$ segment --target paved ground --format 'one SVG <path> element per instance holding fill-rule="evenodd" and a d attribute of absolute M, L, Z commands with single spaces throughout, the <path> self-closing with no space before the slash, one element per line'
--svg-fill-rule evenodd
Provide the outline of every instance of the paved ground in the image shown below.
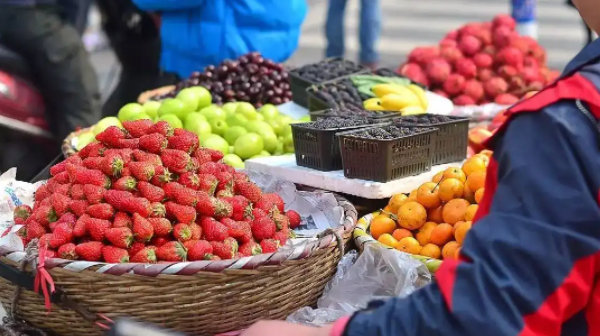
<path fill-rule="evenodd" d="M 435 44 L 449 31 L 458 27 L 467 22 L 488 20 L 498 13 L 505 13 L 509 11 L 509 0 L 424 0 L 420 1 L 400 0 L 380 0 L 382 11 L 382 34 L 378 44 L 381 55 L 381 65 L 395 67 L 402 63 L 410 50 L 418 45 Z M 548 49 L 550 67 L 562 69 L 568 60 L 580 50 L 584 41 L 584 29 L 575 9 L 567 7 L 562 0 L 538 0 L 539 32 L 539 42 Z M 327 9 L 327 0 L 309 0 L 310 12 L 304 25 L 299 48 L 290 61 L 294 65 L 317 61 L 323 57 L 326 43 L 323 32 Z M 346 16 L 346 57 L 356 59 L 359 48 L 357 39 L 358 15 L 360 8 L 360 0 L 349 0 Z M 100 75 L 101 83 L 106 91 L 110 86 L 108 74 L 115 63 L 114 58 L 108 50 L 91 55 Z"/>

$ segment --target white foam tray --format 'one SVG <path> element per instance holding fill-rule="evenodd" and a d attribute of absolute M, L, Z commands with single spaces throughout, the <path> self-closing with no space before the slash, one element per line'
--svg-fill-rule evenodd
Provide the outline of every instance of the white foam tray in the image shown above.
<path fill-rule="evenodd" d="M 257 158 L 249 160 L 245 162 L 245 170 L 252 171 L 274 176 L 280 179 L 295 183 L 340 193 L 348 194 L 369 199 L 381 199 L 388 198 L 397 193 L 407 193 L 417 188 L 422 184 L 431 180 L 434 175 L 440 171 L 452 166 L 460 166 L 462 162 L 433 166 L 430 172 L 384 183 L 369 181 L 358 179 L 349 179 L 343 176 L 343 170 L 325 172 L 298 166 L 294 154 L 289 155 Z"/>

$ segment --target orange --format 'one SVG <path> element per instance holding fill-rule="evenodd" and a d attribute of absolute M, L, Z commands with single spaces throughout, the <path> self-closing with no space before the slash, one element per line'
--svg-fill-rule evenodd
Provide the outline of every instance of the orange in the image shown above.
<path fill-rule="evenodd" d="M 484 188 L 481 188 L 476 191 L 474 196 L 476 203 L 480 203 L 484 195 Z"/>
<path fill-rule="evenodd" d="M 456 251 L 460 248 L 459 244 L 455 241 L 449 241 L 442 249 L 442 255 L 443 259 L 455 259 Z"/>
<path fill-rule="evenodd" d="M 393 219 L 386 215 L 377 215 L 371 222 L 370 228 L 370 232 L 374 239 L 378 239 L 381 235 L 386 234 L 390 234 L 397 228 L 397 224 Z"/>
<path fill-rule="evenodd" d="M 478 154 L 484 155 L 489 158 L 493 155 L 493 151 L 485 149 L 483 150 L 479 153 Z"/>
<path fill-rule="evenodd" d="M 415 201 L 416 203 L 417 199 L 417 190 L 412 190 L 407 199 L 407 201 Z"/>
<path fill-rule="evenodd" d="M 444 172 L 445 171 L 440 171 L 442 172 L 438 172 L 432 179 L 432 182 L 437 183 L 439 183 L 442 179 Z"/>
<path fill-rule="evenodd" d="M 394 213 L 391 210 L 390 206 L 388 205 L 387 205 L 382 209 L 384 213 Z"/>
<path fill-rule="evenodd" d="M 439 189 L 437 184 L 432 182 L 428 182 L 421 185 L 417 190 L 417 202 L 418 202 L 425 207 L 430 209 L 439 207 L 441 204 L 440 196 L 438 194 Z"/>
<path fill-rule="evenodd" d="M 465 215 L 465 220 L 468 221 L 472 221 L 478 209 L 478 205 L 476 204 L 472 204 L 467 207 Z"/>
<path fill-rule="evenodd" d="M 408 237 L 413 237 L 413 235 L 411 232 L 411 231 L 404 229 L 395 229 L 392 234 L 393 238 L 399 241 L 400 240 L 403 238 Z"/>
<path fill-rule="evenodd" d="M 447 202 L 453 199 L 462 197 L 464 192 L 464 184 L 455 178 L 447 178 L 440 183 L 439 190 L 439 197 L 442 201 Z"/>
<path fill-rule="evenodd" d="M 398 243 L 398 241 L 391 235 L 387 233 L 383 234 L 376 240 L 385 245 L 390 247 L 395 248 Z"/>
<path fill-rule="evenodd" d="M 450 167 L 445 170 L 443 175 L 443 179 L 451 178 L 455 178 L 459 180 L 460 182 L 464 183 L 466 180 L 466 176 L 462 169 L 458 167 Z"/>
<path fill-rule="evenodd" d="M 426 230 L 435 228 L 438 224 L 434 222 L 428 221 L 418 230 L 420 231 L 424 231 Z"/>
<path fill-rule="evenodd" d="M 427 221 L 437 223 L 442 223 L 443 221 L 442 213 L 443 207 L 443 205 L 440 206 L 434 209 L 428 209 L 428 214 Z"/>
<path fill-rule="evenodd" d="M 453 226 L 453 235 L 456 231 L 457 227 L 458 227 L 464 224 L 467 221 L 460 221 L 456 222 Z"/>
<path fill-rule="evenodd" d="M 408 198 L 409 197 L 404 194 L 400 193 L 400 194 L 393 195 L 390 200 L 387 207 L 389 207 L 389 212 L 396 214 L 398 211 L 401 205 L 405 203 Z"/>
<path fill-rule="evenodd" d="M 490 159 L 490 157 L 486 155 L 479 153 L 475 155 L 474 156 L 474 157 L 478 157 L 484 161 L 486 167 L 488 166 Z"/>
<path fill-rule="evenodd" d="M 464 193 L 463 198 L 470 202 L 471 204 L 475 203 L 474 191 L 472 191 L 468 186 L 464 188 Z"/>
<path fill-rule="evenodd" d="M 453 228 L 450 224 L 442 223 L 435 227 L 431 233 L 430 238 L 430 243 L 440 246 L 442 246 L 448 242 L 453 239 Z"/>
<path fill-rule="evenodd" d="M 445 222 L 452 225 L 459 221 L 464 221 L 465 219 L 466 210 L 470 203 L 464 199 L 453 199 L 444 206 L 442 215 Z"/>
<path fill-rule="evenodd" d="M 399 225 L 403 228 L 410 230 L 418 229 L 424 225 L 427 219 L 427 213 L 425 208 L 419 202 L 409 201 L 402 205 L 399 210 L 398 215 L 398 219 Z"/>
<path fill-rule="evenodd" d="M 485 186 L 486 172 L 476 171 L 474 172 L 468 176 L 466 184 L 471 191 L 475 191 Z"/>
<path fill-rule="evenodd" d="M 460 248 L 457 248 L 455 252 L 454 259 L 459 259 L 460 255 L 460 250 L 461 252 L 462 247 L 458 247 Z"/>
<path fill-rule="evenodd" d="M 476 154 L 476 155 L 466 160 L 462 167 L 462 169 L 467 176 L 471 175 L 473 172 L 477 171 L 481 171 L 485 172 L 486 170 L 486 163 L 482 157 L 477 155 L 479 155 L 480 154 Z M 483 156 L 487 158 L 487 156 L 483 155 Z"/>
<path fill-rule="evenodd" d="M 421 247 L 417 240 L 411 237 L 405 237 L 396 244 L 395 248 L 400 251 L 412 254 L 417 254 L 421 251 Z"/>
<path fill-rule="evenodd" d="M 424 246 L 423 246 L 419 254 L 423 256 L 435 259 L 439 259 L 441 256 L 441 249 L 436 245 L 432 244 L 428 244 Z"/>
<path fill-rule="evenodd" d="M 463 242 L 466 235 L 471 228 L 472 226 L 471 222 L 460 222 L 460 224 L 457 223 L 455 230 L 454 235 L 456 242 L 462 245 Z"/>

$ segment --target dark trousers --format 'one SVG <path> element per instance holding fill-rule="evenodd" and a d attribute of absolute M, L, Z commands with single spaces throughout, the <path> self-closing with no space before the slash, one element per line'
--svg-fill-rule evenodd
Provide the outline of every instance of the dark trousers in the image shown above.
<path fill-rule="evenodd" d="M 47 108 L 47 118 L 52 132 L 61 140 L 78 127 L 88 127 L 98 121 L 101 116 L 101 100 L 96 73 L 92 66 L 79 34 L 73 26 L 63 21 L 57 8 L 53 6 L 40 6 L 32 7 L 3 5 L 0 9 L 0 37 L 3 43 L 23 56 L 27 61 L 35 77 L 33 80 L 43 95 Z"/>

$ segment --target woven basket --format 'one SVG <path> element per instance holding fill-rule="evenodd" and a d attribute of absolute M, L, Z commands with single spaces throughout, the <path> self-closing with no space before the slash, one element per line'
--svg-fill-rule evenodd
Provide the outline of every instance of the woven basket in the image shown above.
<path fill-rule="evenodd" d="M 166 94 L 176 89 L 176 85 L 170 85 L 166 86 L 151 90 L 141 93 L 138 97 L 138 102 L 139 104 L 143 104 L 150 99 L 155 96 L 158 96 Z"/>
<path fill-rule="evenodd" d="M 357 222 L 356 228 L 354 229 L 353 234 L 355 244 L 359 250 L 359 251 L 363 251 L 366 244 L 372 244 L 370 243 L 378 244 L 386 248 L 390 249 L 392 248 L 381 243 L 373 238 L 369 233 L 369 229 L 372 219 L 381 213 L 380 211 L 376 211 L 360 218 Z M 408 254 L 412 257 L 424 263 L 425 265 L 432 274 L 435 273 L 440 266 L 442 262 L 441 260 L 416 255 Z"/>
<path fill-rule="evenodd" d="M 62 152 L 65 158 L 66 158 L 75 154 L 78 152 L 77 150 L 72 144 L 73 139 L 77 137 L 81 134 L 87 132 L 91 130 L 91 127 L 87 128 L 84 128 L 73 132 L 68 135 L 63 141 L 61 147 Z"/>
<path fill-rule="evenodd" d="M 344 222 L 342 226 L 313 242 L 293 249 L 234 260 L 167 263 L 153 265 L 131 264 L 110 264 L 54 259 L 46 260 L 46 267 L 57 287 L 66 293 L 71 300 L 93 313 L 103 314 L 111 318 L 125 316 L 155 324 L 192 335 L 207 336 L 229 331 L 240 330 L 261 319 L 283 319 L 301 307 L 315 305 L 326 284 L 334 274 L 343 249 L 339 247 L 337 242 L 340 238 L 345 246 L 349 243 L 357 218 L 355 207 L 342 197 L 335 195 L 339 205 L 344 209 Z M 46 314 L 43 298 L 34 292 L 24 289 L 19 300 L 17 316 L 40 328 L 58 335 L 70 336 L 83 335 L 103 335 L 102 329 L 84 319 L 73 311 L 53 304 L 51 313 Z M 4 278 L 0 278 L 0 300 L 5 308 L 9 307 L 16 287 Z M 0 262 L 15 267 L 25 253 L 0 249 Z"/>

